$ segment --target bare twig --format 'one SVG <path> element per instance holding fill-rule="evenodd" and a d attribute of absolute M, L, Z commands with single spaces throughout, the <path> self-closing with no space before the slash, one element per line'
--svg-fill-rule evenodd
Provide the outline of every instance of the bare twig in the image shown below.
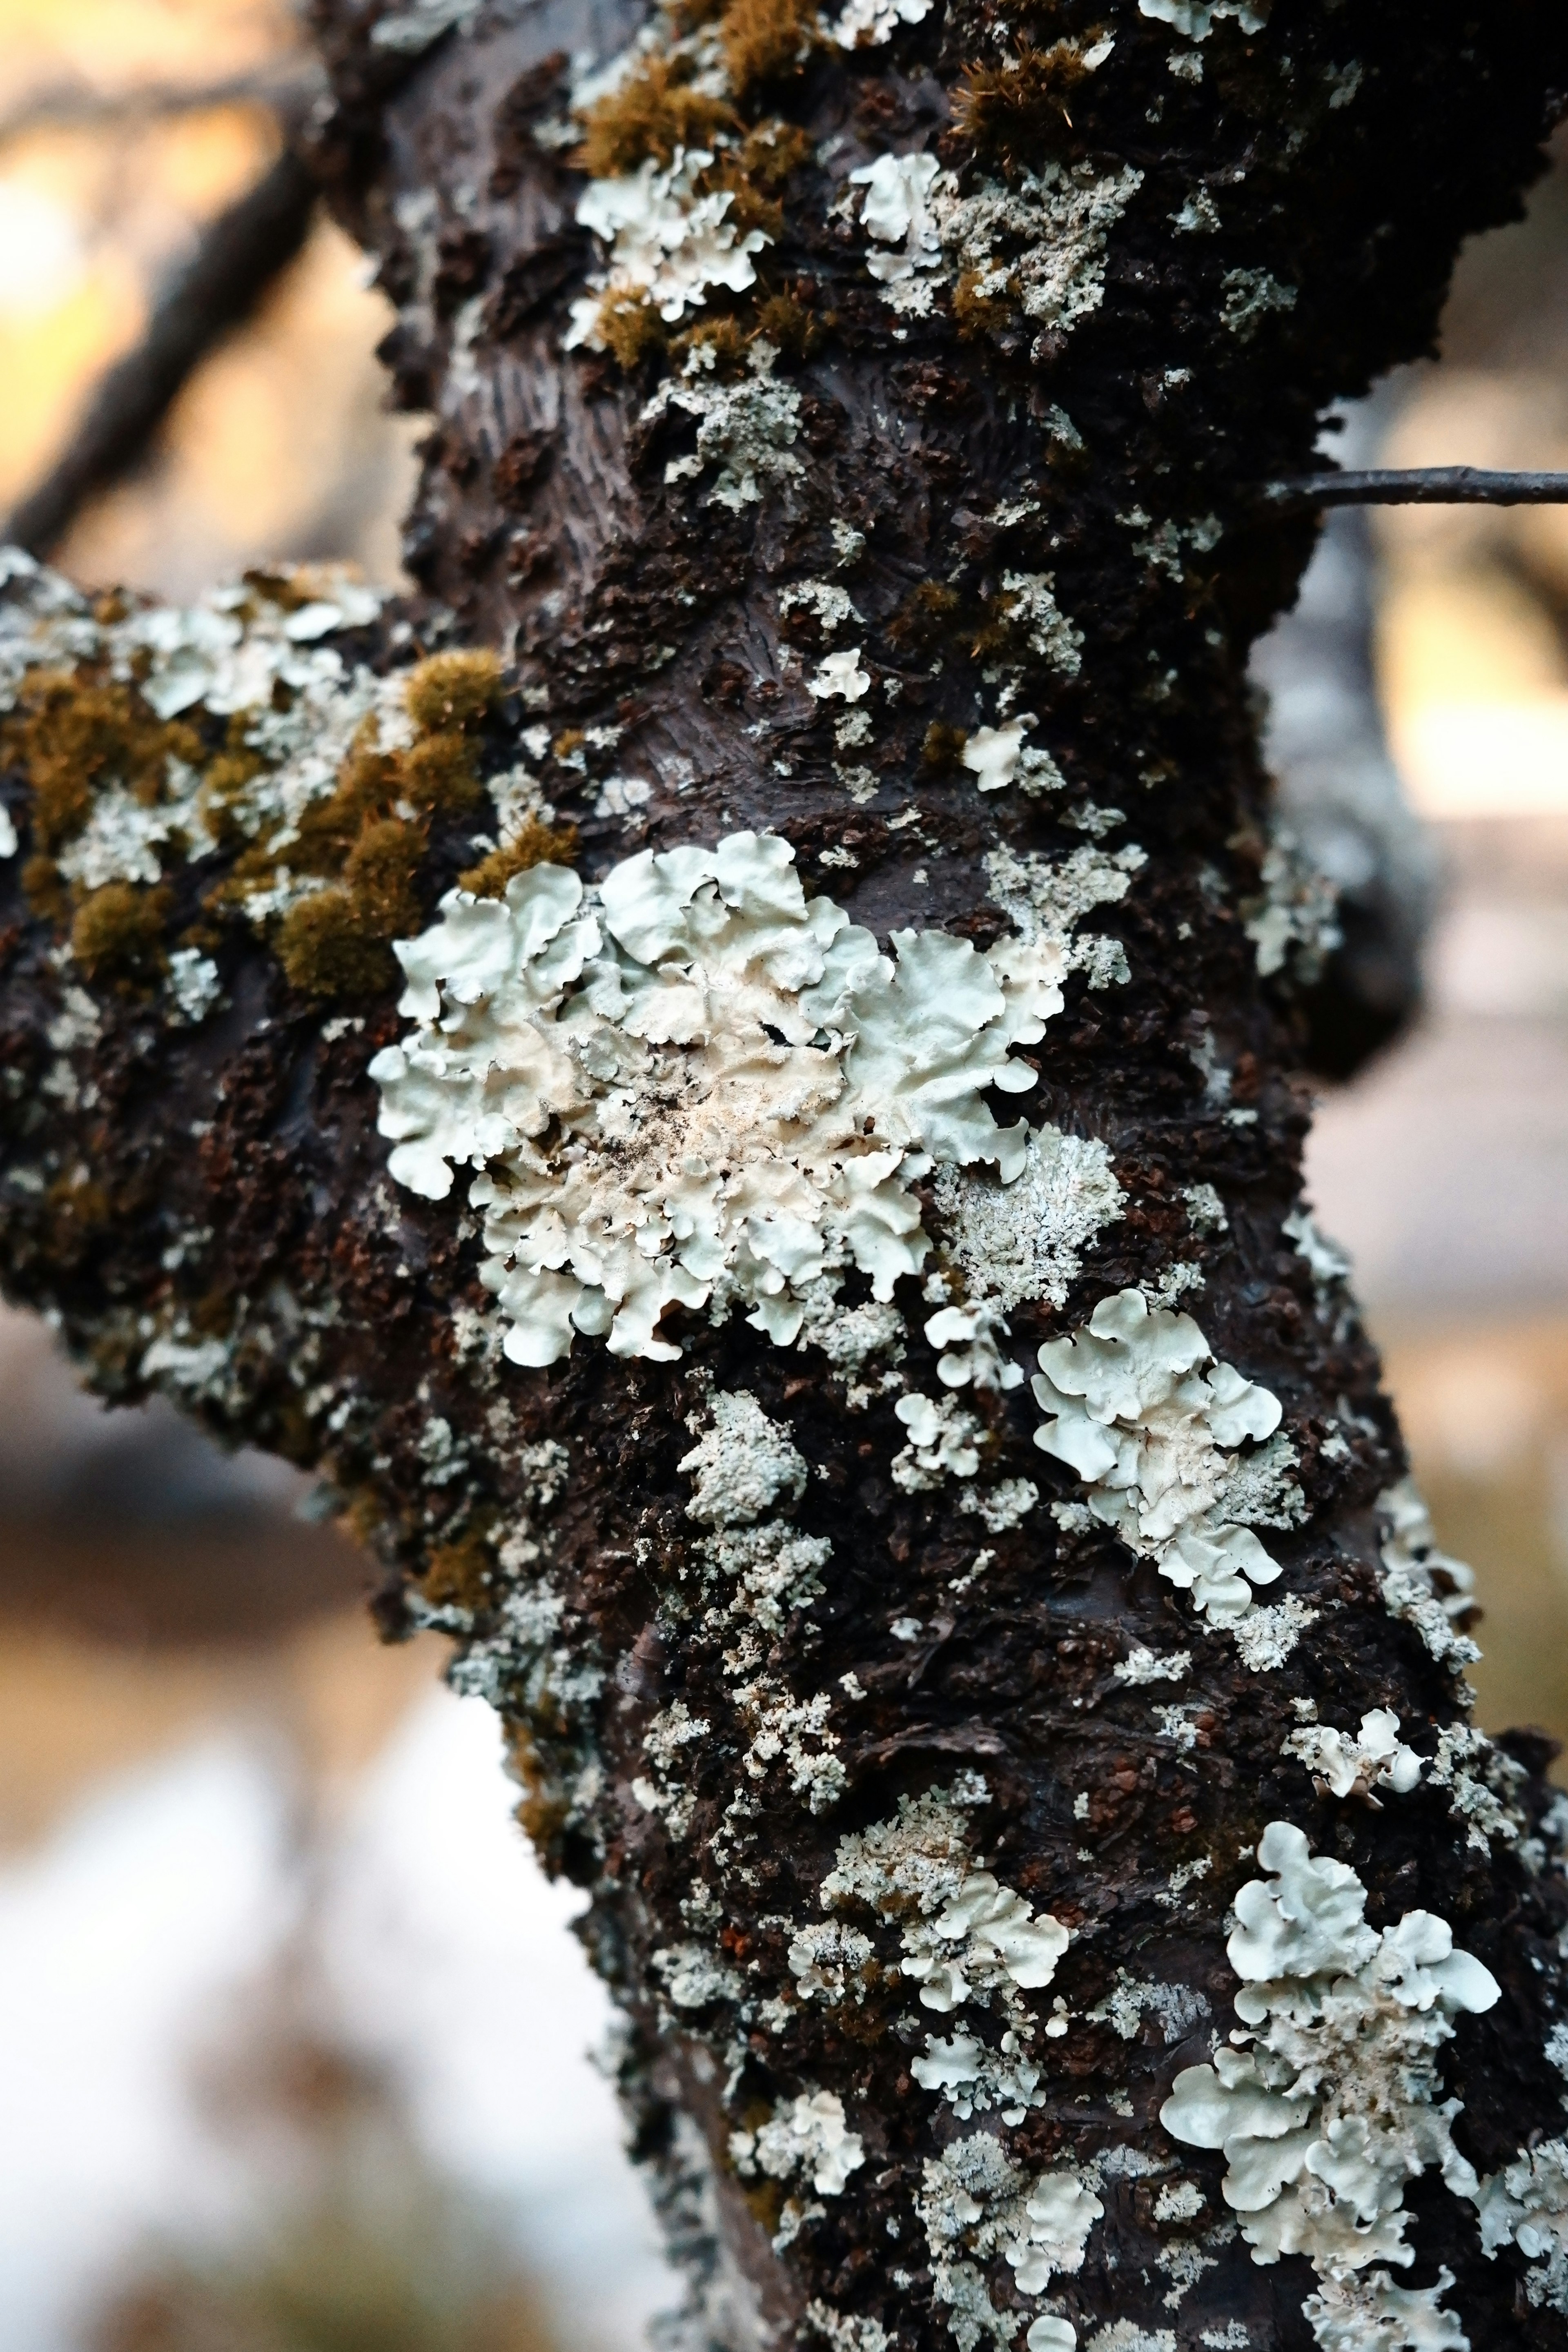
<path fill-rule="evenodd" d="M 274 113 L 287 129 L 298 124 L 327 85 L 319 66 L 308 59 L 296 59 L 205 83 L 147 82 L 108 90 L 74 78 L 36 88 L 0 113 L 0 146 L 40 131 L 134 125 L 241 105 L 260 106 Z"/>
<path fill-rule="evenodd" d="M 1263 498 L 1273 508 L 1327 507 L 1365 504 L 1460 504 L 1509 505 L 1568 503 L 1568 472 L 1490 470 L 1466 466 L 1438 467 L 1336 471 L 1273 482 L 1264 486 Z"/>
<path fill-rule="evenodd" d="M 261 178 L 207 226 L 193 257 L 156 303 L 142 341 L 101 376 L 56 467 L 20 502 L 3 535 L 37 556 L 57 545 L 86 501 L 126 472 L 138 460 L 193 371 L 228 331 L 251 315 L 279 274 L 301 249 L 310 226 L 316 194 L 313 181 L 292 149 L 286 149 Z"/>

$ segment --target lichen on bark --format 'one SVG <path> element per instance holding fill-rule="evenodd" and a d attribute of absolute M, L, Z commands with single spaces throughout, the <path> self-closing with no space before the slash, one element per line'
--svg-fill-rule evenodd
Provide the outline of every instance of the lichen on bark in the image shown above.
<path fill-rule="evenodd" d="M 434 411 L 401 601 L 310 575 L 260 575 L 182 617 L 12 567 L 3 594 L 0 1250 L 8 1294 L 47 1311 L 103 1395 L 166 1388 L 215 1429 L 315 1465 L 382 1562 L 381 1624 L 451 1633 L 454 1681 L 498 1706 L 538 1849 L 591 1892 L 583 1935 L 627 2016 L 622 2088 L 690 2288 L 692 2339 L 724 2346 L 1303 2347 L 1562 2343 L 1560 1822 L 1539 1739 L 1485 1740 L 1467 1724 L 1464 1577 L 1434 1550 L 1339 1263 L 1302 1215 L 1301 966 L 1322 926 L 1270 845 L 1245 657 L 1297 580 L 1311 531 L 1258 511 L 1256 486 L 1309 464 L 1323 405 L 1428 346 L 1457 244 L 1515 206 L 1568 76 L 1568 29 L 1549 6 L 1081 5 L 851 7 L 830 25 L 797 4 L 360 9 L 320 0 L 317 27 L 334 80 L 314 160 L 399 311 L 384 350 L 397 398 Z M 1233 1928 L 1300 1885 L 1355 1912 L 1291 1953 L 1273 2010 L 1238 2001 Z M 829 1233 L 802 1181 L 831 1108 L 837 1161 L 889 1160 L 887 1255 Z M 479 1040 L 463 1111 L 411 1188 L 402 1072 Z M 1177 2075 L 1255 2099 L 1246 2158 L 1161 2124 Z M 1289 2231 L 1238 2228 L 1224 2186 L 1289 2141 Z M 1450 1951 L 1500 1988 L 1400 2036 Z M 505 1351 L 511 1282 L 559 1307 L 548 1348 Z M 1374 2012 L 1382 2037 L 1363 2083 L 1307 2081 L 1323 2049 L 1340 2070 Z M 637 1256 L 682 1272 L 611 1337 Z M 878 1024 L 907 967 L 931 982 L 919 1019 Z M 531 1222 L 504 1222 L 490 1196 L 527 1177 Z M 1376 2127 L 1375 2195 L 1349 2139 Z"/>

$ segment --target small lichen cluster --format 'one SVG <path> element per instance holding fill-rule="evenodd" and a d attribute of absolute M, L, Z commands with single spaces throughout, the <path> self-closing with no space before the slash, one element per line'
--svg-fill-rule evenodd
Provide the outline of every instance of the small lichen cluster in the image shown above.
<path fill-rule="evenodd" d="M 1322 2346 L 1336 2344 L 1336 2314 L 1392 2286 L 1386 2265 L 1407 2266 L 1415 2256 L 1405 2242 L 1405 2185 L 1433 2167 L 1454 2195 L 1477 2202 L 1481 2184 L 1450 2136 L 1460 2102 L 1443 2098 L 1437 2053 L 1452 2036 L 1455 2015 L 1488 2011 L 1501 1996 L 1489 1970 L 1455 1946 L 1448 1924 L 1426 1911 L 1412 1911 L 1380 1934 L 1364 1923 L 1365 1886 L 1348 1865 L 1310 1854 L 1307 1837 L 1291 1823 L 1273 1822 L 1258 1844 L 1258 1859 L 1268 1877 L 1249 1882 L 1236 1897 L 1237 1924 L 1226 1949 L 1242 1985 L 1235 2002 L 1242 2024 L 1211 2063 L 1182 2070 L 1160 2114 L 1166 2130 L 1189 2145 L 1223 2149 L 1228 2164 L 1223 2189 L 1258 2263 L 1305 2253 L 1323 2284 L 1305 2307 Z"/>
<path fill-rule="evenodd" d="M 1274 1581 L 1280 1571 L 1247 1523 L 1290 1524 L 1296 1496 L 1284 1473 L 1293 1455 L 1272 1455 L 1262 1478 L 1241 1446 L 1273 1437 L 1282 1415 L 1278 1399 L 1226 1364 L 1218 1362 L 1193 1318 L 1150 1307 L 1142 1291 L 1129 1289 L 1101 1302 L 1082 1330 L 1042 1345 L 1033 1393 L 1049 1418 L 1035 1434 L 1037 1445 L 1072 1468 L 1089 1487 L 1088 1510 L 1191 1595 L 1195 1609 L 1215 1625 L 1232 1626 L 1252 1608 L 1252 1585 Z"/>
<path fill-rule="evenodd" d="M 616 866 L 592 893 L 571 870 L 539 865 L 488 902 L 453 892 L 434 928 L 397 950 L 409 982 L 399 1006 L 416 1032 L 373 1061 L 394 1179 L 430 1199 L 451 1192 L 454 1164 L 476 1169 L 468 1197 L 484 1219 L 485 1277 L 508 1321 L 507 1353 L 521 1363 L 547 1364 L 568 1353 L 575 1332 L 606 1335 L 612 1351 L 671 1360 L 680 1350 L 658 1327 L 673 1304 L 722 1317 L 737 1307 L 780 1345 L 811 1334 L 850 1266 L 869 1276 L 876 1299 L 922 1266 L 930 1247 L 910 1185 L 933 1169 L 990 1160 L 1006 1183 L 1027 1166 L 1027 1125 L 999 1128 L 984 1098 L 989 1087 L 1014 1094 L 1035 1083 L 1011 1049 L 1037 1041 L 1060 1002 L 1066 951 L 1057 937 L 1009 938 L 984 953 L 940 931 L 894 933 L 895 961 L 826 896 L 806 902 L 787 843 L 743 833 L 716 845 L 644 854 Z"/>

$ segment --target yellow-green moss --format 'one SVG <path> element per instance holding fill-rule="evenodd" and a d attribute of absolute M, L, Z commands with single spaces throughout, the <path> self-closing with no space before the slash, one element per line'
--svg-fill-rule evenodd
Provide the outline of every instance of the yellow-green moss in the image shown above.
<path fill-rule="evenodd" d="M 405 703 L 412 721 L 421 732 L 433 734 L 448 730 L 468 730 L 479 727 L 502 694 L 500 662 L 493 652 L 482 649 L 447 652 L 430 656 L 409 672 L 405 686 Z"/>
<path fill-rule="evenodd" d="M 594 106 L 584 117 L 584 138 L 572 160 L 595 179 L 626 175 L 649 157 L 667 168 L 679 150 L 710 147 L 716 134 L 735 126 L 735 112 L 730 103 L 689 88 L 690 62 L 654 57 Z"/>
<path fill-rule="evenodd" d="M 756 333 L 777 348 L 787 359 L 801 360 L 808 358 L 820 347 L 827 329 L 835 322 L 831 311 L 820 317 L 788 290 L 769 295 L 756 306 L 755 317 Z"/>
<path fill-rule="evenodd" d="M 31 817 L 35 843 L 45 852 L 56 852 L 83 829 L 99 792 L 118 783 L 148 806 L 161 798 L 168 761 L 174 757 L 195 766 L 204 756 L 201 740 L 190 725 L 160 720 L 132 686 L 80 672 L 37 671 L 23 682 L 15 709 L 0 724 L 0 758 L 26 772 L 33 793 Z"/>
<path fill-rule="evenodd" d="M 163 886 L 148 887 L 117 880 L 86 895 L 77 908 L 71 925 L 70 944 L 75 957 L 89 979 L 124 984 L 152 982 L 164 966 L 163 943 L 172 908 L 172 894 Z"/>
<path fill-rule="evenodd" d="M 595 321 L 595 333 L 622 370 L 629 373 L 647 359 L 663 352 L 668 347 L 668 334 L 656 307 L 644 296 L 609 295 L 600 306 Z"/>
<path fill-rule="evenodd" d="M 720 37 L 731 84 L 740 99 L 773 86 L 802 72 L 820 37 L 816 7 L 808 0 L 731 0 L 721 19 Z"/>
<path fill-rule="evenodd" d="M 69 895 L 59 867 L 54 859 L 41 852 L 29 856 L 21 868 L 22 887 L 29 908 L 41 919 L 57 923 L 64 922 L 69 911 Z"/>
<path fill-rule="evenodd" d="M 490 1549 L 481 1532 L 470 1532 L 455 1541 L 433 1549 L 419 1583 L 424 1599 L 435 1608 L 455 1607 L 477 1614 L 489 1603 Z"/>
<path fill-rule="evenodd" d="M 922 767 L 934 773 L 951 772 L 959 766 L 968 738 L 965 730 L 937 719 L 928 726 L 921 745 L 921 759 Z"/>
<path fill-rule="evenodd" d="M 536 817 L 530 817 L 510 840 L 458 877 L 460 887 L 479 897 L 502 896 L 508 882 L 517 874 L 542 864 L 573 865 L 576 857 L 578 838 L 575 826 L 551 827 Z"/>
<path fill-rule="evenodd" d="M 991 331 L 1004 329 L 1014 322 L 1015 309 L 1005 297 L 1017 291 L 1017 280 L 1010 276 L 1002 290 L 981 294 L 976 290 L 987 274 L 973 269 L 962 274 L 953 287 L 951 299 L 953 316 L 960 336 L 971 341 Z"/>
<path fill-rule="evenodd" d="M 558 1843 L 570 1813 L 569 1802 L 543 1767 L 533 1739 L 527 1728 L 512 1717 L 505 1722 L 505 1763 L 510 1776 L 525 1790 L 525 1795 L 514 1810 L 514 1816 L 537 1849 L 543 1866 L 552 1876 L 559 1871 Z"/>

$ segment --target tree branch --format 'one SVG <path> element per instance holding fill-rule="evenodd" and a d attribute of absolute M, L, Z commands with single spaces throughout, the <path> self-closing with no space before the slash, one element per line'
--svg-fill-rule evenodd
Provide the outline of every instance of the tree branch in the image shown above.
<path fill-rule="evenodd" d="M 148 82 L 109 91 L 75 78 L 33 89 L 0 114 L 0 147 L 42 131 L 135 125 L 246 105 L 264 107 L 290 129 L 302 121 L 311 104 L 326 93 L 326 81 L 318 63 L 310 59 L 296 59 L 252 72 L 235 75 L 206 83 Z"/>
<path fill-rule="evenodd" d="M 1327 472 L 1267 484 L 1261 497 L 1276 511 L 1359 505 L 1449 505 L 1470 504 L 1501 506 L 1568 503 L 1568 471 L 1509 471 L 1455 466 L 1420 468 L 1382 468 Z"/>
<path fill-rule="evenodd" d="M 306 241 L 316 199 L 315 183 L 294 150 L 287 146 L 267 173 L 204 229 L 195 252 L 157 301 L 140 343 L 106 371 L 89 398 L 82 417 L 54 468 L 17 506 L 4 530 L 10 541 L 38 556 L 56 548 L 86 502 L 135 466 L 195 369 L 227 332 L 251 316 Z"/>

